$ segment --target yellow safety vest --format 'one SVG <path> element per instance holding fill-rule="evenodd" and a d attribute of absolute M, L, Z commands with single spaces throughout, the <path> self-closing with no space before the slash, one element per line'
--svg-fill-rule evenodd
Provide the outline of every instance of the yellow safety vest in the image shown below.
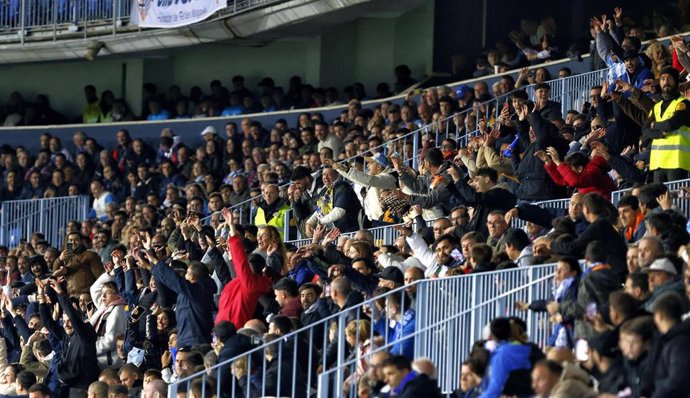
<path fill-rule="evenodd" d="M 652 140 L 650 156 L 650 170 L 661 169 L 679 169 L 690 170 L 690 126 L 683 126 L 662 138 Z M 671 102 L 663 113 L 661 111 L 661 102 L 656 103 L 652 112 L 656 122 L 662 122 L 672 118 L 678 105 L 687 98 L 680 96 Z"/>
<path fill-rule="evenodd" d="M 263 208 L 259 207 L 256 212 L 254 223 L 255 226 L 260 227 L 265 225 L 269 225 L 273 226 L 277 228 L 280 234 L 281 238 L 284 238 L 285 213 L 290 210 L 290 206 L 288 204 L 284 204 L 276 210 L 273 214 L 265 214 Z M 290 220 L 290 225 L 293 226 L 294 224 L 294 220 Z"/>

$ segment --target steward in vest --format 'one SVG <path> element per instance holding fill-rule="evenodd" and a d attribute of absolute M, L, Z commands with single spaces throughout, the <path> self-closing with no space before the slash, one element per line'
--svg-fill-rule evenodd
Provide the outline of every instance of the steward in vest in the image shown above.
<path fill-rule="evenodd" d="M 271 225 L 277 228 L 282 238 L 285 239 L 284 235 L 285 215 L 290 208 L 290 207 L 279 195 L 279 187 L 275 184 L 270 184 L 264 187 L 262 195 L 263 199 L 259 202 L 257 211 L 255 216 L 254 223 L 257 226 Z"/>
<path fill-rule="evenodd" d="M 655 104 L 643 129 L 643 145 L 650 148 L 650 170 L 654 170 L 654 182 L 664 182 L 688 178 L 688 171 L 690 171 L 690 102 L 679 93 L 679 72 L 671 66 L 663 68 L 660 73 L 660 84 L 663 100 Z"/>

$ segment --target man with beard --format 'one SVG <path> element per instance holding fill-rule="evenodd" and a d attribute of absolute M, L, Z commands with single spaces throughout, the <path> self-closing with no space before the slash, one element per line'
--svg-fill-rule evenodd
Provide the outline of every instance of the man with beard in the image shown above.
<path fill-rule="evenodd" d="M 275 184 L 269 184 L 264 187 L 262 194 L 263 200 L 259 202 L 258 208 L 255 216 L 254 223 L 257 226 L 271 225 L 276 227 L 283 238 L 285 219 L 285 214 L 290 208 L 289 204 L 279 197 L 279 187 Z"/>
<path fill-rule="evenodd" d="M 65 250 L 63 251 L 53 265 L 53 276 L 57 277 L 64 276 L 67 282 L 67 293 L 71 296 L 77 296 L 82 293 L 89 293 L 89 288 L 104 271 L 100 256 L 95 252 L 87 250 L 80 232 L 72 232 L 67 237 L 67 242 Z"/>
<path fill-rule="evenodd" d="M 654 171 L 654 182 L 664 182 L 687 178 L 690 170 L 690 103 L 679 91 L 679 72 L 671 67 L 664 67 L 660 74 L 660 85 L 662 93 L 662 101 L 656 103 L 643 129 L 643 141 L 647 145 L 651 140 L 650 169 Z"/>
<path fill-rule="evenodd" d="M 303 310 L 304 310 L 300 316 L 300 320 L 305 327 L 309 325 L 317 323 L 322 319 L 326 318 L 331 315 L 329 308 L 327 299 L 321 298 L 322 290 L 320 286 L 314 283 L 306 283 L 299 287 L 299 297 Z M 322 347 L 324 337 L 323 328 L 323 323 L 313 328 L 313 333 L 311 337 L 315 347 Z M 311 336 L 307 335 L 308 339 Z"/>

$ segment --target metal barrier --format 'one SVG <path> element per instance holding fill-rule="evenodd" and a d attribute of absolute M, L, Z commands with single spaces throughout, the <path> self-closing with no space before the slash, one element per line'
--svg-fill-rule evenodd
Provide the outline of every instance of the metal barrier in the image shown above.
<path fill-rule="evenodd" d="M 14 247 L 20 244 L 20 240 L 25 239 L 29 241 L 32 233 L 39 232 L 44 233 L 46 241 L 55 247 L 60 247 L 63 241 L 66 226 L 69 220 L 83 220 L 87 218 L 90 205 L 89 196 L 73 196 L 43 199 L 7 201 L 2 202 L 0 220 L 0 244 L 10 247 Z"/>
<path fill-rule="evenodd" d="M 690 186 L 690 179 L 683 179 L 681 180 L 672 181 L 664 183 L 671 193 L 674 205 L 685 214 L 687 218 L 690 214 L 690 198 L 687 192 L 682 188 Z M 625 189 L 621 190 L 615 191 L 611 193 L 611 201 L 616 207 L 620 199 L 620 198 L 629 193 L 632 189 Z"/>
<path fill-rule="evenodd" d="M 528 302 L 549 297 L 551 281 L 556 268 L 553 264 L 446 278 L 421 280 L 370 299 L 295 331 L 204 371 L 182 378 L 169 386 L 169 396 L 174 397 L 180 392 L 188 391 L 195 380 L 217 379 L 214 395 L 232 397 L 255 396 L 248 391 L 240 389 L 238 379 L 229 373 L 233 365 L 237 375 L 249 371 L 258 396 L 311 396 L 318 386 L 318 397 L 342 396 L 343 386 L 356 386 L 356 364 L 367 356 L 356 355 L 367 340 L 374 341 L 377 334 L 383 341 L 375 350 L 387 349 L 411 356 L 427 356 L 436 362 L 440 385 L 445 392 L 456 388 L 459 382 L 459 364 L 468 354 L 473 343 L 482 337 L 482 328 L 497 316 L 519 315 L 526 319 L 532 340 L 543 345 L 550 332 L 545 315 L 517 313 L 513 302 L 519 300 Z M 402 337 L 384 326 L 400 319 L 385 309 L 393 304 L 414 310 L 403 313 L 416 319 L 415 331 Z M 267 374 L 269 367 L 278 380 L 270 380 L 276 389 L 267 390 Z M 346 327 L 355 321 L 362 326 L 346 336 Z M 329 344 L 329 331 L 334 323 L 334 339 Z M 355 359 L 345 359 L 348 351 L 354 352 Z M 416 292 L 410 297 L 405 291 Z"/>

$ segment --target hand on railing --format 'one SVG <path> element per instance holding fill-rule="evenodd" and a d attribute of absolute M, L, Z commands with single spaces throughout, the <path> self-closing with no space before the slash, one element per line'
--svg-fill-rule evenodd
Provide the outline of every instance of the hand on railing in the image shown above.
<path fill-rule="evenodd" d="M 520 310 L 521 311 L 527 311 L 529 308 L 529 303 L 528 303 L 521 301 L 516 301 L 515 304 L 516 309 Z"/>

